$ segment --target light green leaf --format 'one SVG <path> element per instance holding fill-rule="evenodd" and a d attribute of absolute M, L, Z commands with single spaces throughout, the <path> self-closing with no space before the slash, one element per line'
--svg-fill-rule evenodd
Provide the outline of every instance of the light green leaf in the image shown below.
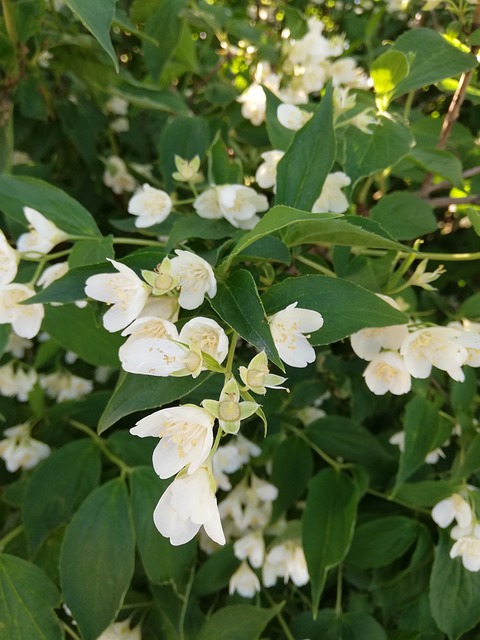
<path fill-rule="evenodd" d="M 64 637 L 58 620 L 53 610 L 60 605 L 60 594 L 51 580 L 39 567 L 16 556 L 5 554 L 0 554 L 0 592 L 2 596 L 0 600 L 0 632 L 2 637 L 9 640 L 60 640 Z"/>
<path fill-rule="evenodd" d="M 82 240 L 75 243 L 69 256 L 68 261 L 70 269 L 77 267 L 81 267 L 106 262 L 106 258 L 115 258 L 115 253 L 113 247 L 113 237 L 112 235 L 96 240 Z"/>
<path fill-rule="evenodd" d="M 336 143 L 333 122 L 332 89 L 330 84 L 321 100 L 320 106 L 306 125 L 297 132 L 293 142 L 277 166 L 277 185 L 276 204 L 290 206 L 307 211 L 311 211 L 313 205 L 320 194 L 325 180 L 334 163 L 336 152 Z"/>
<path fill-rule="evenodd" d="M 406 55 L 399 51 L 390 50 L 381 54 L 373 63 L 371 67 L 370 74 L 373 81 L 374 89 L 377 94 L 382 95 L 391 93 L 399 83 L 402 80 L 407 77 L 409 70 L 409 64 Z"/>
<path fill-rule="evenodd" d="M 284 369 L 271 335 L 263 306 L 254 280 L 251 274 L 245 270 L 238 270 L 224 282 L 219 283 L 215 297 L 210 300 L 211 306 L 227 324 L 235 330 L 244 340 L 253 345 L 260 351 L 265 350 L 268 358 L 278 366 Z"/>
<path fill-rule="evenodd" d="M 462 171 L 462 164 L 458 158 L 451 153 L 442 150 L 430 148 L 424 148 L 416 146 L 412 150 L 407 159 L 411 159 L 414 163 L 420 166 L 427 171 L 445 178 L 458 188 L 462 188 L 463 184 Z"/>
<path fill-rule="evenodd" d="M 363 568 L 374 568 L 388 565 L 401 556 L 413 545 L 418 535 L 418 526 L 415 520 L 402 516 L 385 516 L 385 517 L 373 519 L 359 526 L 355 531 L 351 546 L 346 561 Z"/>
<path fill-rule="evenodd" d="M 309 275 L 287 279 L 271 288 L 261 297 L 268 316 L 272 315 L 293 302 L 298 302 L 298 308 L 312 309 L 321 313 L 325 322 L 321 329 L 313 333 L 310 339 L 311 344 L 316 345 L 330 344 L 348 336 L 362 328 L 403 324 L 408 320 L 406 316 L 386 303 L 374 294 L 348 281 L 323 275 Z"/>
<path fill-rule="evenodd" d="M 355 525 L 357 505 L 360 495 L 353 481 L 347 474 L 328 468 L 319 472 L 310 483 L 302 524 L 303 533 L 302 540 L 311 583 L 312 601 L 312 613 L 316 614 L 328 571 L 339 564 L 345 557 L 350 545 Z"/>
<path fill-rule="evenodd" d="M 161 112 L 176 113 L 188 115 L 189 109 L 181 95 L 167 89 L 163 90 L 156 85 L 146 82 L 139 81 L 130 77 L 121 81 L 116 86 L 111 88 L 112 94 L 126 99 L 133 105 L 141 109 L 150 109 Z"/>
<path fill-rule="evenodd" d="M 437 221 L 433 212 L 433 208 L 420 198 L 412 193 L 399 191 L 386 194 L 371 210 L 371 219 L 377 222 L 397 240 L 413 240 L 433 232 L 437 229 Z"/>
<path fill-rule="evenodd" d="M 467 298 L 461 305 L 459 311 L 462 317 L 463 316 L 474 320 L 478 318 L 480 319 L 480 291 Z"/>
<path fill-rule="evenodd" d="M 227 220 L 215 220 L 202 218 L 195 214 L 193 215 L 186 215 L 180 218 L 175 224 L 168 238 L 166 248 L 166 252 L 170 251 L 184 241 L 193 238 L 198 238 L 216 240 L 230 237 L 238 231 Z"/>
<path fill-rule="evenodd" d="M 267 102 L 266 113 L 266 126 L 269 139 L 273 149 L 277 150 L 286 151 L 290 145 L 295 135 L 294 131 L 288 129 L 281 125 L 277 117 L 277 109 L 281 102 L 279 98 L 264 86 L 264 91 L 266 95 Z"/>
<path fill-rule="evenodd" d="M 216 611 L 206 622 L 201 629 L 196 640 L 257 640 L 269 621 L 275 617 L 281 610 L 284 603 L 266 610 L 259 607 L 247 605 L 234 605 L 225 607 Z"/>
<path fill-rule="evenodd" d="M 93 491 L 77 512 L 67 530 L 62 550 L 60 562 L 61 581 L 66 604 L 71 610 L 85 640 L 96 640 L 102 632 L 115 618 L 121 606 L 132 577 L 134 568 L 135 542 L 129 502 L 126 487 L 122 479 L 114 479 Z"/>
<path fill-rule="evenodd" d="M 467 216 L 473 228 L 478 236 L 480 236 L 480 209 L 477 207 L 467 207 L 466 212 Z"/>
<path fill-rule="evenodd" d="M 360 179 L 371 175 L 379 171 L 383 171 L 391 167 L 409 152 L 413 143 L 413 139 L 408 129 L 403 125 L 385 117 L 379 118 L 380 125 L 375 126 L 371 134 L 364 133 L 355 127 L 349 127 L 344 139 L 345 171 L 352 181 L 351 190 Z"/>
<path fill-rule="evenodd" d="M 27 487 L 23 507 L 23 514 L 26 532 L 33 552 L 37 549 L 48 533 L 62 523 L 67 522 L 83 499 L 99 484 L 101 468 L 100 451 L 91 439 L 82 439 L 68 444 L 56 451 L 35 470 L 32 476 L 32 480 Z M 63 482 L 58 482 L 61 477 Z"/>
<path fill-rule="evenodd" d="M 118 350 L 125 340 L 119 334 L 109 333 L 103 326 L 99 326 L 92 307 L 81 308 L 71 305 L 59 307 L 47 306 L 45 310 L 45 316 L 41 327 L 59 344 L 66 350 L 74 352 L 83 360 L 95 366 L 109 366 L 119 368 Z"/>
<path fill-rule="evenodd" d="M 123 417 L 135 412 L 153 408 L 158 408 L 182 398 L 205 383 L 212 374 L 205 373 L 194 379 L 190 377 L 172 378 L 166 378 L 122 373 L 119 378 L 117 385 L 107 406 L 99 421 L 98 432 L 102 433 Z"/>
<path fill-rule="evenodd" d="M 439 543 L 436 553 L 431 575 L 429 593 L 431 612 L 438 627 L 447 635 L 450 640 L 456 640 L 462 637 L 465 632 L 472 628 L 480 622 L 480 609 L 478 605 L 480 598 L 480 573 L 467 571 L 463 566 L 460 558 L 452 559 L 448 555 L 453 542 L 446 532 L 441 531 Z"/>
<path fill-rule="evenodd" d="M 149 15 L 145 25 L 145 33 L 154 38 L 158 38 L 159 44 L 156 45 L 149 41 L 145 42 L 143 49 L 146 64 L 152 77 L 155 82 L 159 78 L 165 65 L 172 57 L 178 44 L 182 29 L 183 22 L 179 16 L 179 12 L 186 4 L 186 0 L 163 0 L 160 6 L 154 12 Z"/>
<path fill-rule="evenodd" d="M 111 24 L 115 16 L 115 10 L 116 0 L 103 0 L 99 2 L 96 0 L 64 0 L 67 5 L 96 39 L 112 60 L 118 73 L 118 64 L 117 57 L 111 42 L 109 33 Z"/>
<path fill-rule="evenodd" d="M 450 44 L 440 35 L 431 29 L 421 28 L 407 31 L 399 37 L 393 46 L 393 50 L 402 52 L 410 58 L 410 71 L 407 77 L 398 84 L 394 92 L 394 98 L 409 92 L 437 82 L 443 79 L 456 76 L 475 67 L 477 63 L 474 57 L 467 54 Z"/>
<path fill-rule="evenodd" d="M 174 583 L 177 592 L 183 593 L 187 583 L 192 565 L 196 558 L 196 545 L 194 541 L 178 547 L 171 545 L 169 540 L 162 536 L 155 527 L 153 520 L 153 511 L 161 496 L 170 482 L 161 480 L 150 467 L 138 467 L 129 477 L 131 492 L 131 502 L 138 549 L 146 575 L 153 584 L 160 584 Z"/>
<path fill-rule="evenodd" d="M 37 210 L 54 223 L 62 230 L 69 234 L 79 236 L 99 237 L 101 234 L 91 214 L 79 203 L 63 191 L 39 179 L 28 177 L 7 176 L 3 174 L 0 178 L 0 210 L 27 228 L 28 224 L 23 214 L 23 207 L 27 205 Z"/>

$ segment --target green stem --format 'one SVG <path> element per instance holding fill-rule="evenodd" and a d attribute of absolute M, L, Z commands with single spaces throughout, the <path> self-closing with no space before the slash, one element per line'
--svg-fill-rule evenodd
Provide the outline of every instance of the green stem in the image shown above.
<path fill-rule="evenodd" d="M 85 433 L 94 440 L 105 456 L 107 458 L 114 464 L 120 468 L 122 477 L 133 472 L 133 468 L 129 466 L 120 458 L 110 451 L 105 441 L 96 433 L 92 429 L 86 425 L 73 419 L 68 419 L 68 423 L 73 427 Z"/>
<path fill-rule="evenodd" d="M 289 429 L 308 444 L 320 457 L 337 471 L 339 471 L 343 468 L 347 468 L 351 465 L 340 463 L 331 457 L 314 443 L 305 435 L 303 431 L 292 425 L 286 424 L 287 428 Z"/>
<path fill-rule="evenodd" d="M 192 567 L 187 585 L 186 586 L 185 592 L 183 595 L 183 601 L 181 610 L 179 618 L 179 640 L 185 640 L 185 629 L 184 629 L 187 610 L 191 591 L 195 575 L 195 567 Z"/>
<path fill-rule="evenodd" d="M 280 610 L 276 615 L 276 616 L 284 633 L 285 638 L 288 640 L 295 640 L 294 636 L 292 635 L 288 626 Z M 267 590 L 262 591 L 271 605 L 274 606 L 277 604 L 270 595 Z"/>
<path fill-rule="evenodd" d="M 2 6 L 3 19 L 5 24 L 6 30 L 8 34 L 10 40 L 14 48 L 16 48 L 18 42 L 18 38 L 15 25 L 13 14 L 13 10 L 9 0 L 1 0 Z"/>
<path fill-rule="evenodd" d="M 226 377 L 231 373 L 233 364 L 233 360 L 236 347 L 238 339 L 238 334 L 235 332 L 233 332 L 231 340 L 229 347 L 229 351 L 225 368 L 227 373 L 226 372 Z"/>
<path fill-rule="evenodd" d="M 75 632 L 73 630 L 69 625 L 62 621 L 61 622 L 61 623 L 63 627 L 68 634 L 69 636 L 75 640 L 81 640 L 80 636 Z"/>
<path fill-rule="evenodd" d="M 415 91 L 410 91 L 407 95 L 407 97 L 405 103 L 403 116 L 406 121 L 410 120 L 409 119 L 411 109 L 415 93 Z"/>
<path fill-rule="evenodd" d="M 462 253 L 454 253 L 450 254 L 446 253 L 428 252 L 414 252 L 415 259 L 428 259 L 440 261 L 469 261 L 480 260 L 480 252 Z M 358 247 L 352 247 L 352 253 L 356 255 L 362 255 L 382 257 L 387 254 L 387 250 L 379 249 L 366 249 Z M 401 257 L 407 257 L 412 255 L 413 252 L 401 251 L 397 253 Z"/>
<path fill-rule="evenodd" d="M 335 612 L 338 617 L 340 617 L 342 613 L 342 597 L 343 575 L 343 564 L 339 564 L 337 572 L 337 586 L 336 595 Z"/>
<path fill-rule="evenodd" d="M 24 528 L 24 525 L 20 525 L 13 529 L 2 538 L 0 540 L 0 552 L 2 552 L 9 542 L 14 539 L 23 532 Z"/>
<path fill-rule="evenodd" d="M 320 272 L 330 276 L 336 277 L 336 274 L 331 270 L 303 256 L 299 255 L 294 258 L 298 261 Z"/>
<path fill-rule="evenodd" d="M 161 247 L 165 244 L 158 241 L 138 239 L 136 238 L 121 237 L 113 239 L 113 244 L 119 244 L 132 245 Z"/>
<path fill-rule="evenodd" d="M 385 494 L 381 492 L 371 488 L 370 488 L 365 492 L 374 496 L 399 505 L 412 510 L 429 515 L 431 514 L 430 510 L 420 508 L 409 503 L 398 499 L 394 497 L 395 493 L 394 492 L 390 495 Z"/>
<path fill-rule="evenodd" d="M 373 176 L 369 176 L 365 181 L 360 191 L 357 202 L 359 204 L 364 205 L 366 201 L 370 188 L 373 183 Z"/>

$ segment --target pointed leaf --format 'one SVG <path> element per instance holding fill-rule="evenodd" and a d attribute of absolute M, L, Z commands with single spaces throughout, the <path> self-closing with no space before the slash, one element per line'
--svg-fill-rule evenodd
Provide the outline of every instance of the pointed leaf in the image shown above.
<path fill-rule="evenodd" d="M 67 530 L 62 550 L 60 562 L 61 579 L 65 601 L 78 625 L 85 640 L 95 640 L 115 618 L 121 606 L 132 577 L 134 568 L 135 541 L 127 491 L 123 479 L 115 479 L 103 485 L 90 494 L 77 512 Z"/>
<path fill-rule="evenodd" d="M 371 210 L 371 219 L 377 222 L 397 240 L 412 240 L 433 232 L 437 229 L 437 221 L 432 207 L 419 197 L 409 192 L 393 192 L 384 196 Z"/>
<path fill-rule="evenodd" d="M 402 516 L 388 516 L 371 520 L 361 525 L 356 529 L 348 555 L 346 560 L 359 567 L 366 568 L 372 568 L 386 566 L 404 554 L 414 543 L 418 535 L 418 526 L 415 520 Z"/>
<path fill-rule="evenodd" d="M 270 609 L 263 609 L 258 607 L 247 605 L 236 605 L 224 607 L 213 614 L 207 621 L 201 629 L 196 640 L 257 640 L 269 621 L 279 613 L 283 606 L 283 603 Z"/>

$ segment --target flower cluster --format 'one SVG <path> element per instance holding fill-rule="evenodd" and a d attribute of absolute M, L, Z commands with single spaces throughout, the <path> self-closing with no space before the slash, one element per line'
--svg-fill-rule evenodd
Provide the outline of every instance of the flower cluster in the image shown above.
<path fill-rule="evenodd" d="M 432 517 L 436 524 L 442 528 L 448 528 L 455 520 L 456 524 L 450 531 L 450 537 L 455 541 L 450 551 L 450 558 L 460 557 L 463 565 L 468 571 L 475 572 L 480 571 L 480 525 L 476 519 L 469 502 L 460 493 L 456 493 L 448 498 L 443 500 L 436 504 L 432 510 Z"/>

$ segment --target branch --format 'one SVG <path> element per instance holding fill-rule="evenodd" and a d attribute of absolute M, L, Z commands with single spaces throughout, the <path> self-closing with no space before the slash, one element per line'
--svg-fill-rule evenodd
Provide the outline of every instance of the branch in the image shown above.
<path fill-rule="evenodd" d="M 445 180 L 440 182 L 429 185 L 424 191 L 423 195 L 424 197 L 428 195 L 433 192 L 451 188 L 452 184 L 449 180 Z M 480 174 L 480 166 L 477 166 L 462 172 L 462 178 L 469 178 L 474 176 Z"/>
<path fill-rule="evenodd" d="M 444 208 L 453 205 L 476 204 L 480 204 L 480 195 L 472 195 L 474 196 L 469 196 L 457 198 L 451 197 L 442 197 L 427 199 L 425 199 L 425 202 L 434 208 Z"/>

